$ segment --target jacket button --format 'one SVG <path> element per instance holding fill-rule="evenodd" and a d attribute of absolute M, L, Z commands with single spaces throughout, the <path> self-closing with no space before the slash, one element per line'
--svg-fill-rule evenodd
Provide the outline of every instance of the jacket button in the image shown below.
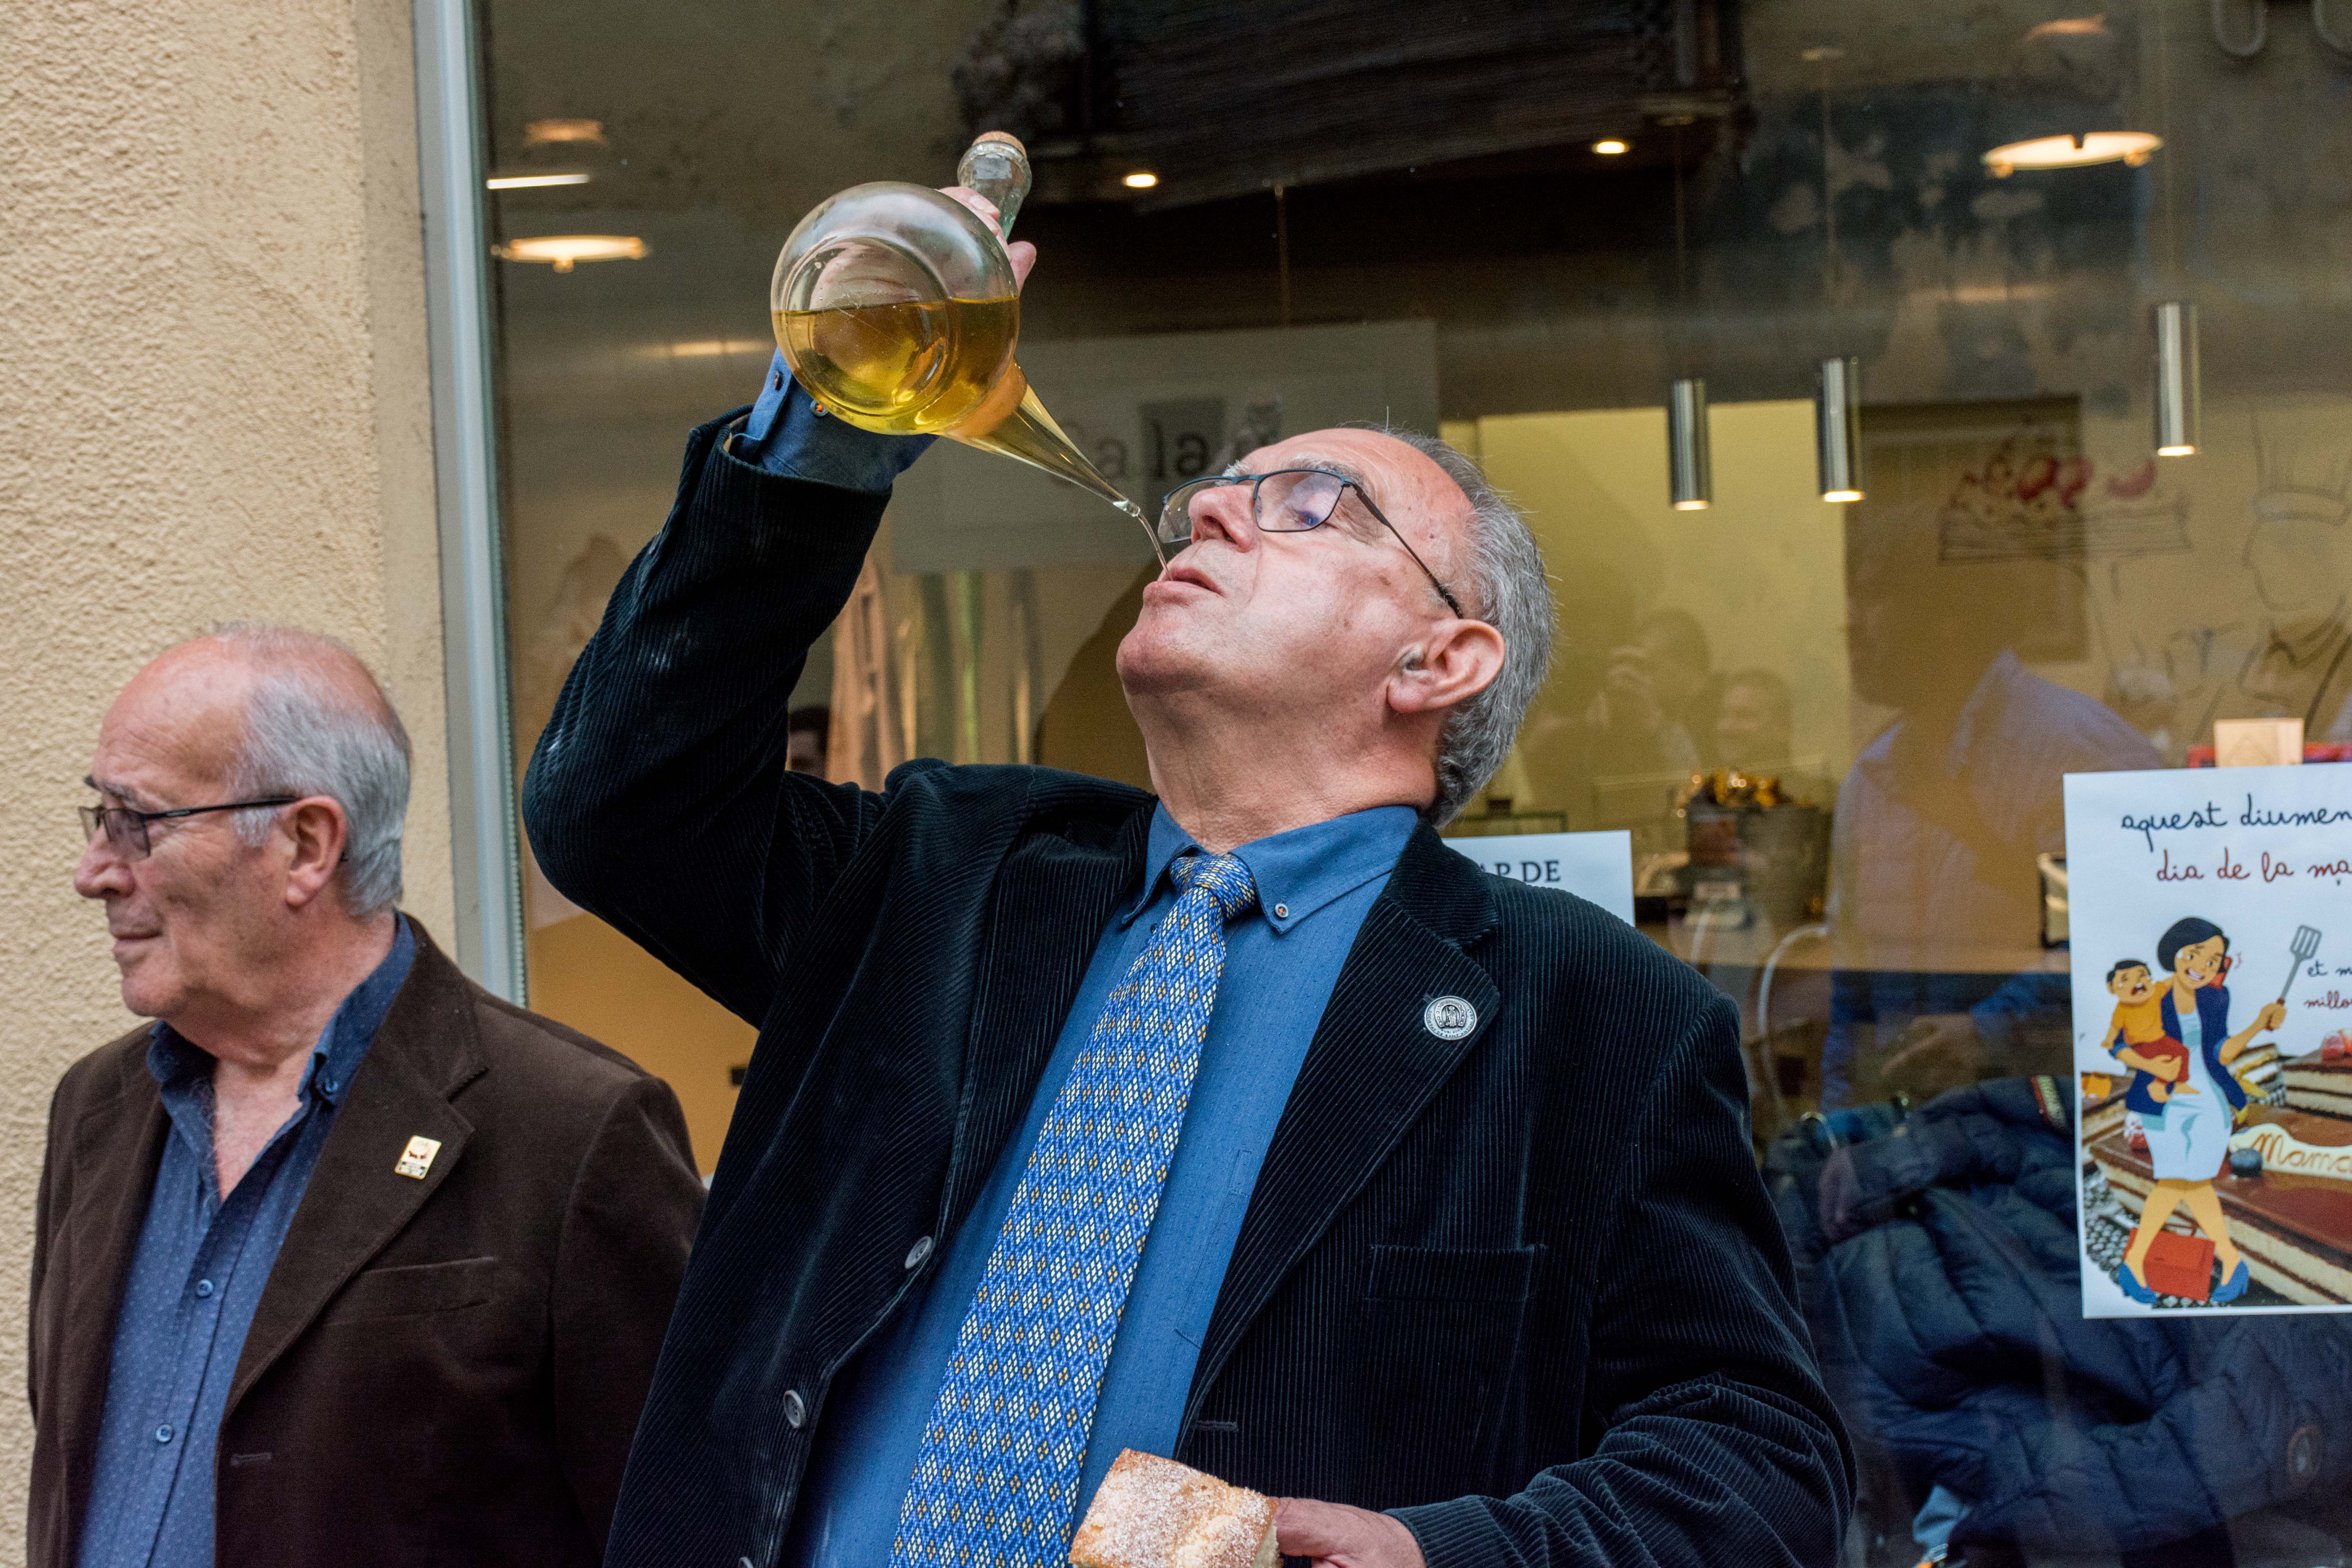
<path fill-rule="evenodd" d="M 919 1238 L 910 1248 L 906 1257 L 904 1264 L 905 1268 L 911 1271 L 920 1267 L 932 1253 L 934 1244 L 931 1237 L 927 1235 Z"/>
<path fill-rule="evenodd" d="M 806 1406 L 801 1394 L 796 1390 L 787 1392 L 782 1400 L 782 1412 L 788 1426 L 796 1430 L 802 1427 L 806 1418 Z"/>

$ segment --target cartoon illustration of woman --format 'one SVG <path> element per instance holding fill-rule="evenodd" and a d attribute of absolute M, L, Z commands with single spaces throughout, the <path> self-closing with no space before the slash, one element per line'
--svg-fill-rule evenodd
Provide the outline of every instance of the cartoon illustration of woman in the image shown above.
<path fill-rule="evenodd" d="M 2181 1205 L 2213 1241 L 2223 1280 L 2210 1298 L 2216 1306 L 2237 1300 L 2251 1282 L 2248 1268 L 2231 1239 L 2213 1182 L 2226 1159 L 2234 1114 L 2246 1102 L 2245 1091 L 2229 1068 L 2256 1034 L 2280 1027 L 2286 1015 L 2281 1003 L 2264 1004 L 2252 1024 L 2234 1037 L 2228 1034 L 2229 991 L 2220 983 L 2227 968 L 2228 938 L 2210 921 L 2190 916 L 2167 930 L 2157 947 L 2158 964 L 2171 973 L 2160 1007 L 2165 1034 L 2186 1047 L 2189 1071 L 2161 1105 L 2143 1092 L 2143 1080 L 2136 1079 L 2126 1104 L 2141 1115 L 2156 1181 L 2117 1272 L 2116 1282 L 2131 1300 L 2153 1305 L 2158 1299 L 2144 1283 L 2144 1259 L 2167 1218 Z"/>

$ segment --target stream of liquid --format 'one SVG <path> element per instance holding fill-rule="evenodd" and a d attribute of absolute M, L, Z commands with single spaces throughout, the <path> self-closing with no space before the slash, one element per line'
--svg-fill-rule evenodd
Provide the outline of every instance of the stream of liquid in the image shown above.
<path fill-rule="evenodd" d="M 1010 356 L 1020 325 L 1017 299 L 961 300 L 774 312 L 775 336 L 797 378 L 826 412 L 868 430 L 897 435 L 940 435 L 1025 462 L 1100 496 L 1136 521 L 1160 551 L 1149 518 L 1106 480 L 1053 419 Z"/>

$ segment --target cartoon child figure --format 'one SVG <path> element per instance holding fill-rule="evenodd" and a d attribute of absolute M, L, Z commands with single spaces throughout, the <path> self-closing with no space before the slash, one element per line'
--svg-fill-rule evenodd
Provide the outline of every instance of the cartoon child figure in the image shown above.
<path fill-rule="evenodd" d="M 2111 966 L 2106 985 L 2118 1001 L 2106 1030 L 2110 1053 L 2135 1073 L 2129 1095 L 2135 1099 L 2142 1094 L 2160 1107 L 2176 1092 L 2197 1093 L 2195 1085 L 2180 1083 L 2189 1071 L 2187 1047 L 2166 1033 L 2162 1016 L 2163 992 L 2144 961 L 2126 958 Z"/>

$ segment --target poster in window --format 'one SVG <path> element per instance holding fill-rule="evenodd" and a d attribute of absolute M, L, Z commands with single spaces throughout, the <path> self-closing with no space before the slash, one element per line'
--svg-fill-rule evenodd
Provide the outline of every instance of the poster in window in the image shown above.
<path fill-rule="evenodd" d="M 2341 1311 L 2352 1307 L 2352 765 L 2069 774 L 2065 785 L 2084 1314 L 2104 1317 L 2190 1311 Z"/>

